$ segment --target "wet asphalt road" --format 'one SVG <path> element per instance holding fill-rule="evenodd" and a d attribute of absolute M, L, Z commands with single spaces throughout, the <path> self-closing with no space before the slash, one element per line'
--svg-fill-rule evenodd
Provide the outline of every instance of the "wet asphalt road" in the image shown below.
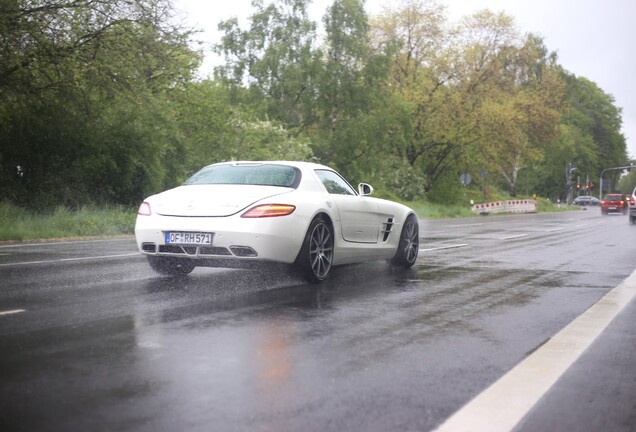
<path fill-rule="evenodd" d="M 598 208 L 580 212 L 420 221 L 421 251 L 417 265 L 409 272 L 391 271 L 384 262 L 336 268 L 329 281 L 316 287 L 280 273 L 197 269 L 185 279 L 162 278 L 153 274 L 136 250 L 133 239 L 0 245 L 0 431 L 110 430 L 125 431 L 427 431 L 433 429 L 615 287 L 636 268 L 635 227 L 623 216 L 601 216 Z M 542 424 L 534 416 L 527 425 Z M 582 423 L 577 430 L 590 430 Z"/>

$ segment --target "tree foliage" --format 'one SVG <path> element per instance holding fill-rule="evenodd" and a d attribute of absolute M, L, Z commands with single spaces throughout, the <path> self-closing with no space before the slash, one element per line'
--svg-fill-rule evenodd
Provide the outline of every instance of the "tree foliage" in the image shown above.
<path fill-rule="evenodd" d="M 620 108 L 595 83 L 564 70 L 539 36 L 521 33 L 511 16 L 484 10 L 451 24 L 444 6 L 435 0 L 404 0 L 368 18 L 363 0 L 333 0 L 322 16 L 321 26 L 309 18 L 306 0 L 253 0 L 251 14 L 244 29 L 236 18 L 218 23 L 222 36 L 215 49 L 224 58 L 213 79 L 199 80 L 193 78 L 201 56 L 190 47 L 194 32 L 174 25 L 171 0 L 0 0 L 0 199 L 39 208 L 94 203 L 135 203 L 146 195 L 178 184 L 206 163 L 237 159 L 285 159 L 316 160 L 336 167 L 352 181 L 373 181 L 381 193 L 406 199 L 461 200 L 460 173 L 470 173 L 477 187 L 506 189 L 511 193 L 537 193 L 554 199 L 573 193 L 565 187 L 581 177 L 595 179 L 605 167 L 626 165 L 627 155 Z M 616 186 L 620 172 L 607 177 Z"/>
<path fill-rule="evenodd" d="M 305 114 L 303 104 L 312 95 L 315 59 L 313 46 L 315 39 L 315 23 L 308 19 L 305 0 L 281 0 L 265 6 L 262 0 L 255 0 L 251 3 L 256 12 L 250 17 L 250 28 L 246 30 L 241 29 L 236 18 L 221 22 L 218 28 L 226 33 L 215 49 L 226 57 L 226 65 L 217 68 L 217 76 L 234 88 L 246 85 L 249 90 L 249 102 L 259 105 L 267 117 L 285 122 L 290 127 L 304 126 Z"/>
<path fill-rule="evenodd" d="M 318 159 L 330 162 L 348 176 L 357 178 L 365 173 L 382 168 L 373 161 L 381 157 L 383 129 L 378 128 L 383 114 L 381 106 L 386 99 L 385 82 L 388 69 L 388 59 L 385 52 L 372 52 L 369 42 L 369 28 L 367 16 L 361 0 L 335 0 L 324 16 L 325 37 L 322 46 L 322 62 L 317 74 L 318 94 L 314 108 L 315 116 L 314 130 L 315 152 Z"/>
<path fill-rule="evenodd" d="M 628 161 L 625 139 L 620 131 L 622 122 L 619 108 L 615 107 L 613 97 L 605 93 L 594 83 L 583 77 L 578 77 L 561 69 L 560 77 L 565 93 L 564 105 L 560 111 L 560 120 L 557 138 L 544 151 L 545 156 L 543 162 L 532 170 L 532 175 L 538 179 L 534 186 L 538 193 L 553 197 L 592 192 L 584 190 L 564 190 L 564 185 L 569 184 L 574 185 L 579 184 L 584 186 L 593 183 L 598 185 L 601 172 L 606 168 L 626 166 Z M 610 191 L 617 188 L 620 171 L 609 171 L 605 177 L 604 184 L 611 187 Z M 566 173 L 568 164 L 576 168 L 572 173 Z"/>
<path fill-rule="evenodd" d="M 60 204 L 77 205 L 86 201 L 125 203 L 136 202 L 145 192 L 162 186 L 164 177 L 173 169 L 171 157 L 177 157 L 182 147 L 177 138 L 174 119 L 167 107 L 170 93 L 191 81 L 191 73 L 196 66 L 197 55 L 187 47 L 187 34 L 169 25 L 170 3 L 166 0 L 3 0 L 0 29 L 0 131 L 0 191 L 2 196 L 18 203 L 46 207 Z"/>

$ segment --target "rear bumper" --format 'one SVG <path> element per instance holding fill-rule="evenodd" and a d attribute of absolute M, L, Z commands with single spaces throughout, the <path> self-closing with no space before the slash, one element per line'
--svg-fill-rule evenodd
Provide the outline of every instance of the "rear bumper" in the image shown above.
<path fill-rule="evenodd" d="M 613 206 L 601 206 L 601 208 L 602 212 L 607 213 L 621 213 L 625 214 L 629 211 L 631 212 L 632 211 L 636 212 L 636 207 L 635 209 L 628 209 L 627 207 Z"/>
<path fill-rule="evenodd" d="M 302 219 L 293 217 L 283 217 L 264 219 L 212 218 L 187 218 L 156 216 L 137 217 L 135 232 L 138 248 L 144 254 L 150 256 L 169 256 L 197 260 L 197 265 L 220 267 L 231 267 L 271 262 L 286 263 L 294 263 L 304 239 L 306 228 Z M 178 231 L 191 232 L 205 232 L 213 234 L 213 243 L 209 246 L 166 245 L 165 233 Z"/>

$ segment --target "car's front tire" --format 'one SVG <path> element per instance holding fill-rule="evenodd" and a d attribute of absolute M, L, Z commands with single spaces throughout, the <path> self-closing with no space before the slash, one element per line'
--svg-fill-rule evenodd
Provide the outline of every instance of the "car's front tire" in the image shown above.
<path fill-rule="evenodd" d="M 413 266 L 416 262 L 419 250 L 419 227 L 417 219 L 415 215 L 411 214 L 406 219 L 403 226 L 397 250 L 395 256 L 391 259 L 390 264 L 398 267 L 409 268 Z"/>
<path fill-rule="evenodd" d="M 192 272 L 195 267 L 194 261 L 187 259 L 183 259 L 168 257 L 164 257 L 148 256 L 148 262 L 151 268 L 156 272 L 162 275 L 169 276 L 184 276 Z"/>
<path fill-rule="evenodd" d="M 316 217 L 311 223 L 307 232 L 300 251 L 296 261 L 296 266 L 303 276 L 310 282 L 314 283 L 319 282 L 327 278 L 332 265 L 334 250 L 334 242 L 333 231 L 331 225 L 321 217 Z"/>

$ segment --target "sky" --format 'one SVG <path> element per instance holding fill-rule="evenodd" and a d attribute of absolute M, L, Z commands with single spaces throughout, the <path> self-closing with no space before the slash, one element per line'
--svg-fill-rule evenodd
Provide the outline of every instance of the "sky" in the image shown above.
<path fill-rule="evenodd" d="M 515 18 L 516 25 L 522 33 L 534 33 L 542 37 L 548 50 L 557 53 L 559 63 L 572 74 L 594 81 L 605 93 L 613 96 L 616 106 L 622 109 L 623 131 L 630 157 L 636 158 L 636 1 L 632 0 L 437 0 L 446 7 L 448 20 L 456 21 L 479 10 L 488 9 L 494 12 L 503 12 Z M 201 72 L 205 77 L 221 60 L 210 51 L 212 44 L 219 42 L 221 35 L 216 28 L 220 21 L 237 16 L 246 28 L 246 19 L 252 13 L 251 0 L 173 0 L 178 16 L 189 26 L 203 31 L 196 37 L 203 42 L 202 49 L 205 58 Z M 334 0 L 313 0 L 308 8 L 310 17 L 321 24 L 323 15 Z M 400 0 L 367 0 L 365 5 L 368 15 L 379 14 L 385 5 L 399 5 Z"/>

